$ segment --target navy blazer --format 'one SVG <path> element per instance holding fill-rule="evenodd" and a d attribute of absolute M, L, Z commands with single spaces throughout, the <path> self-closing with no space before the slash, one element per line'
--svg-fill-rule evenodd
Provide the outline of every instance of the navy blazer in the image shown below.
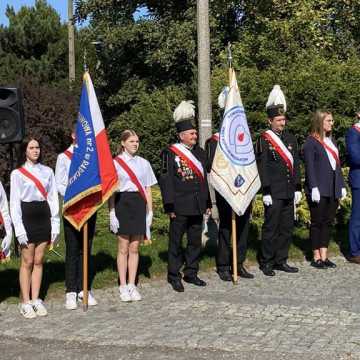
<path fill-rule="evenodd" d="M 360 188 L 360 132 L 352 127 L 346 132 L 346 143 L 347 159 L 350 167 L 349 176 L 349 182 L 351 187 L 355 189 Z"/>
<path fill-rule="evenodd" d="M 320 194 L 320 196 L 329 197 L 335 196 L 336 199 L 341 198 L 341 190 L 346 186 L 341 171 L 341 167 L 337 164 L 335 171 L 331 167 L 328 156 L 326 151 L 319 141 L 316 140 L 313 136 L 309 136 L 306 140 L 303 148 L 305 167 L 305 192 L 310 195 L 311 195 L 312 188 L 318 187 Z"/>

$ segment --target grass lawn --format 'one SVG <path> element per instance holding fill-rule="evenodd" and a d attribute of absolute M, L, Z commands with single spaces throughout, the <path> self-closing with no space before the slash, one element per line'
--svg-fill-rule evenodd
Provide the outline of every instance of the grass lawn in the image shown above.
<path fill-rule="evenodd" d="M 117 285 L 116 255 L 117 249 L 116 237 L 108 231 L 108 221 L 107 208 L 105 205 L 98 213 L 96 232 L 93 247 L 93 253 L 96 270 L 96 274 L 93 283 L 93 288 L 102 288 Z M 152 246 L 142 246 L 140 251 L 141 255 L 140 259 L 139 276 L 140 281 L 147 281 L 156 277 L 163 276 L 166 272 L 168 229 L 168 217 L 162 213 L 159 192 L 155 189 L 154 200 L 155 214 L 154 218 L 153 241 Z M 45 262 L 42 295 L 48 299 L 64 295 L 64 241 L 62 237 L 58 245 L 55 249 L 61 256 L 60 258 L 52 252 L 47 253 Z M 0 265 L 0 301 L 17 302 L 19 293 L 18 276 L 19 260 L 13 255 L 11 261 Z M 308 237 L 308 229 L 303 227 L 295 229 L 293 243 L 290 249 L 290 260 L 301 260 L 312 255 Z M 200 266 L 203 271 L 215 268 L 216 234 L 213 227 L 211 232 L 212 236 L 204 250 Z M 347 251 L 347 230 L 343 227 L 334 230 L 330 247 L 330 255 L 336 255 Z M 256 257 L 260 244 L 259 238 L 260 236 L 259 225 L 252 224 L 249 239 L 249 248 L 247 256 L 248 263 L 256 265 Z"/>

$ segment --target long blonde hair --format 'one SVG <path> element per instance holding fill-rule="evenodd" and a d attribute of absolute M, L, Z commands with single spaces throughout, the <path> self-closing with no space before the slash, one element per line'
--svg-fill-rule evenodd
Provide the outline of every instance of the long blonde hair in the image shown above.
<path fill-rule="evenodd" d="M 138 136 L 134 130 L 130 129 L 127 129 L 123 131 L 120 136 L 120 143 L 118 149 L 118 153 L 121 154 L 123 153 L 124 149 L 124 148 L 121 143 L 127 140 L 129 137 L 134 136 Z"/>
<path fill-rule="evenodd" d="M 323 126 L 324 119 L 329 115 L 333 115 L 330 111 L 326 110 L 317 110 L 313 115 L 311 126 L 311 135 L 318 137 L 323 140 L 325 136 Z M 331 137 L 331 133 L 327 135 Z"/>

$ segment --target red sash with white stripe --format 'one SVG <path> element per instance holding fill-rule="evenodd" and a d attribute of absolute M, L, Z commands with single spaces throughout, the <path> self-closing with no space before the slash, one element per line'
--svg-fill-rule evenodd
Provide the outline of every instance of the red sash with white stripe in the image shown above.
<path fill-rule="evenodd" d="M 48 194 L 45 188 L 38 178 L 36 178 L 36 177 L 23 167 L 18 168 L 18 169 L 21 173 L 32 181 L 43 196 L 46 200 L 48 195 Z"/>
<path fill-rule="evenodd" d="M 130 179 L 138 189 L 139 193 L 143 199 L 145 203 L 146 204 L 147 204 L 147 200 L 144 187 L 141 184 L 136 175 L 132 170 L 121 157 L 117 156 L 115 159 L 117 162 L 124 170 L 128 175 Z"/>
<path fill-rule="evenodd" d="M 360 125 L 358 124 L 354 124 L 352 127 L 357 131 L 360 133 Z"/>
<path fill-rule="evenodd" d="M 68 158 L 70 161 L 72 159 L 73 153 L 69 150 L 65 150 L 64 153 Z"/>
<path fill-rule="evenodd" d="M 169 147 L 169 148 L 174 154 L 180 157 L 195 174 L 199 179 L 202 182 L 206 181 L 205 180 L 203 167 L 200 161 L 182 144 L 174 144 Z"/>
<path fill-rule="evenodd" d="M 287 168 L 288 167 L 292 174 L 294 173 L 294 161 L 293 157 L 291 153 L 282 141 L 279 136 L 277 136 L 272 130 L 268 130 L 263 133 L 262 134 L 261 136 L 272 145 L 275 150 L 283 160 L 286 164 Z"/>
<path fill-rule="evenodd" d="M 332 148 L 328 145 L 322 140 L 316 136 L 312 135 L 314 139 L 316 139 L 324 148 L 327 154 L 331 156 L 335 161 L 338 166 L 340 166 L 340 161 L 338 153 L 338 151 L 334 144 L 334 149 Z"/>

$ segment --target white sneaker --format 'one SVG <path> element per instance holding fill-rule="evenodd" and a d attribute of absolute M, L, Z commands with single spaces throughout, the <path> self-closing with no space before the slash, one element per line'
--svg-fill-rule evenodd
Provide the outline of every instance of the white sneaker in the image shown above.
<path fill-rule="evenodd" d="M 28 303 L 23 303 L 19 304 L 19 308 L 21 315 L 28 319 L 31 319 L 36 317 L 36 314 L 32 305 L 29 301 Z"/>
<path fill-rule="evenodd" d="M 130 295 L 129 290 L 127 285 L 123 285 L 119 287 L 120 297 L 121 301 L 126 302 L 130 302 L 132 300 Z"/>
<path fill-rule="evenodd" d="M 37 299 L 32 302 L 33 308 L 37 316 L 46 316 L 48 314 L 47 310 L 44 305 L 41 299 Z"/>
<path fill-rule="evenodd" d="M 65 308 L 69 310 L 73 310 L 77 308 L 77 293 L 75 292 L 68 292 L 67 294 L 66 292 L 66 297 Z"/>
<path fill-rule="evenodd" d="M 92 293 L 92 291 L 88 291 L 88 306 L 96 306 L 98 303 L 96 299 L 94 297 Z M 78 293 L 78 300 L 81 301 L 83 300 L 83 291 L 82 291 Z"/>
<path fill-rule="evenodd" d="M 128 289 L 130 296 L 130 297 L 132 301 L 140 301 L 142 298 L 137 288 L 134 284 L 130 284 L 128 285 Z"/>

